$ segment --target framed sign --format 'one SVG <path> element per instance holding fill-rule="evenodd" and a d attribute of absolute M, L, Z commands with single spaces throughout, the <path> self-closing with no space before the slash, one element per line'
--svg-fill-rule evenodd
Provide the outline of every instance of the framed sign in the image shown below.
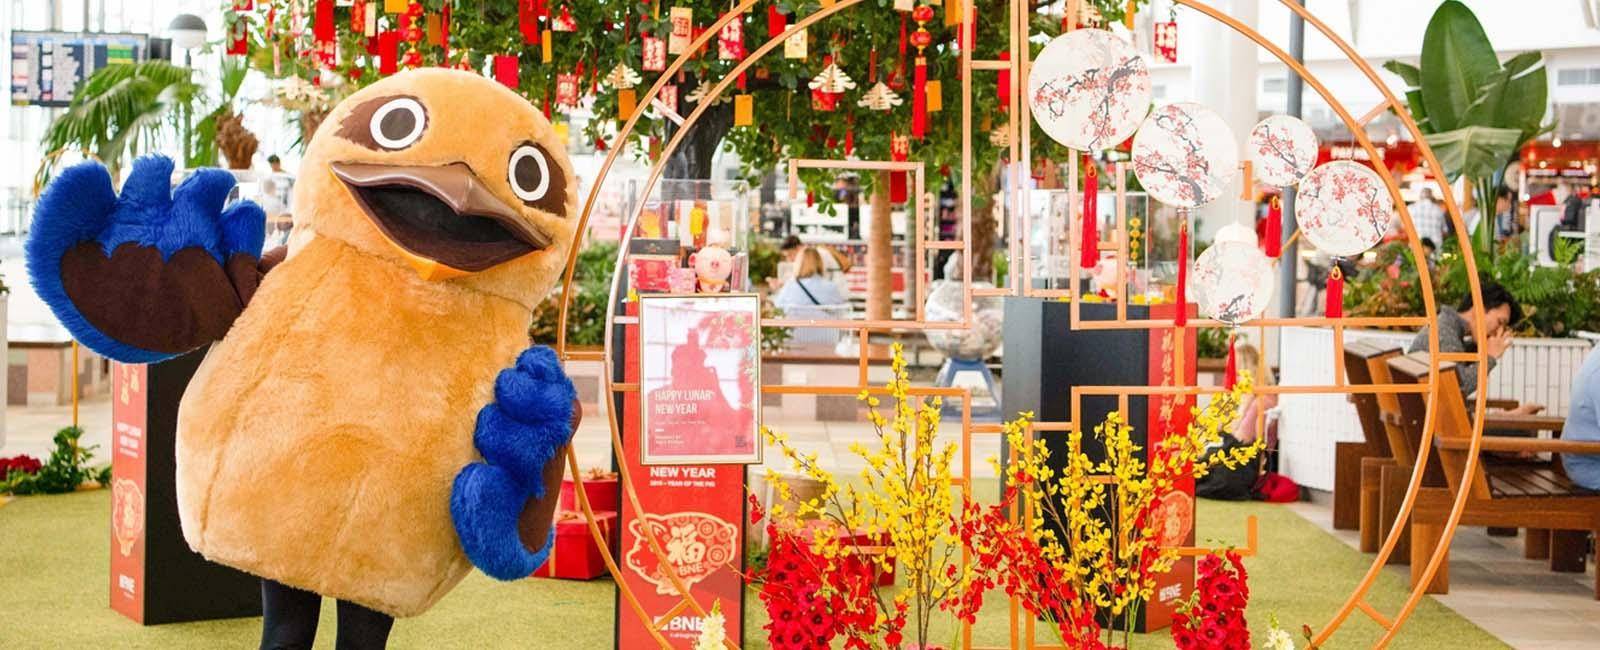
<path fill-rule="evenodd" d="M 640 297 L 641 462 L 646 465 L 683 464 L 754 464 L 762 461 L 762 446 L 759 431 L 760 403 L 760 298 L 755 294 L 693 294 L 689 295 L 648 295 Z"/>

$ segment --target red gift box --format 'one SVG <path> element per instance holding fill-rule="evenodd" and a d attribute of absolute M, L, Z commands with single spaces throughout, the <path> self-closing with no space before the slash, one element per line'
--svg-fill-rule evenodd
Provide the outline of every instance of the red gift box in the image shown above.
<path fill-rule="evenodd" d="M 876 564 L 875 557 L 883 554 L 883 548 L 891 544 L 887 532 L 880 532 L 870 534 L 863 530 L 855 530 L 847 533 L 843 532 L 837 534 L 842 545 L 858 548 L 863 560 L 871 559 L 870 567 L 876 577 L 876 584 L 881 587 L 894 586 L 896 563 L 895 558 L 889 558 L 887 570 Z M 838 524 L 828 520 L 810 520 L 805 525 L 808 537 L 814 529 L 821 527 L 838 528 Z"/>
<path fill-rule="evenodd" d="M 598 475 L 586 473 L 583 479 L 584 490 L 591 509 L 597 513 L 601 511 L 620 511 L 619 490 L 618 478 L 615 473 L 606 472 Z M 575 483 L 571 478 L 563 480 L 558 507 L 560 511 L 572 511 L 581 513 L 581 508 L 575 497 Z"/>
<path fill-rule="evenodd" d="M 607 571 L 602 555 L 605 551 L 597 545 L 581 512 L 564 511 L 557 515 L 555 540 L 547 561 L 532 573 L 530 577 L 588 580 L 603 576 Z M 608 546 L 614 542 L 617 515 L 615 511 L 596 511 L 594 515 Z"/>

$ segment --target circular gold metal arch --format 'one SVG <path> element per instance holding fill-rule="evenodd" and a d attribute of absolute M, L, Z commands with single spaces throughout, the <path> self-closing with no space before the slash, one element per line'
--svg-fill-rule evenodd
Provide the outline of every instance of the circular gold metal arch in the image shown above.
<path fill-rule="evenodd" d="M 1448 553 L 1449 541 L 1464 509 L 1468 491 L 1458 491 L 1439 543 L 1402 609 L 1390 620 L 1384 620 L 1363 600 L 1389 557 L 1414 506 L 1437 423 L 1437 384 L 1430 381 L 1427 393 L 1427 413 L 1417 459 L 1400 512 L 1371 567 L 1330 622 L 1315 636 L 1314 643 L 1323 643 L 1345 622 L 1352 611 L 1360 608 L 1386 629 L 1377 646 L 1390 642 L 1423 597 L 1425 589 Z M 566 350 L 566 325 L 578 248 L 569 251 L 559 318 L 557 350 L 565 359 L 603 360 L 603 396 L 636 391 L 638 386 L 617 386 L 612 376 L 613 324 L 625 323 L 615 313 L 625 252 L 643 205 L 632 211 L 626 227 L 617 266 L 613 273 L 607 308 L 604 350 L 598 355 Z M 1222 23 L 1269 52 L 1304 79 L 1309 86 L 1327 101 L 1373 160 L 1378 159 L 1376 148 L 1359 122 L 1312 73 L 1260 33 L 1223 12 L 1196 0 L 1175 1 Z M 862 0 L 841 0 L 805 17 L 748 54 L 709 93 L 688 116 L 663 149 L 657 161 L 666 160 L 705 111 L 738 76 L 790 36 L 820 20 L 855 6 Z M 1441 168 L 1409 113 L 1373 70 L 1346 42 L 1302 6 L 1288 0 L 1278 0 L 1329 39 L 1384 95 L 1384 105 L 1400 118 L 1431 170 Z M 1421 260 L 1422 248 L 1395 179 L 1386 169 L 1378 170 L 1395 202 L 1412 253 Z M 1476 470 L 1487 394 L 1475 395 L 1473 428 L 1463 479 L 1469 479 Z M 578 233 L 586 228 L 602 183 L 623 147 L 613 145 L 595 179 L 580 215 Z M 744 0 L 695 38 L 686 52 L 694 53 L 720 32 L 722 26 L 747 12 L 756 0 Z M 622 598 L 641 620 L 650 620 L 624 582 L 614 558 L 607 551 L 603 559 L 617 582 Z M 648 106 L 675 72 L 688 62 L 690 53 L 677 57 L 640 99 L 639 106 Z M 1427 318 L 1431 321 L 1437 313 L 1430 274 L 1425 265 L 1418 268 Z M 1436 175 L 1448 214 L 1459 232 L 1466 232 L 1465 223 L 1447 185 Z M 691 611 L 703 616 L 706 610 L 695 601 L 671 567 L 663 564 L 664 571 Z M 1477 267 L 1470 248 L 1463 250 L 1474 304 L 1481 305 Z M 619 463 L 620 484 L 634 511 L 643 513 L 625 463 Z M 614 454 L 624 454 L 616 408 L 606 407 Z M 597 543 L 604 539 L 581 487 L 575 492 Z M 643 109 L 628 118 L 613 141 L 624 144 L 642 116 Z M 1430 367 L 1436 374 L 1439 364 L 1437 328 L 1429 328 Z M 1343 325 L 1336 319 L 1294 318 L 1295 324 L 1324 324 L 1332 326 L 1342 341 Z M 663 162 L 656 163 L 640 192 L 647 197 L 664 171 Z M 1475 337 L 1483 338 L 1485 326 L 1481 306 L 1471 312 Z M 1487 384 L 1486 352 L 1477 352 L 1479 385 Z M 1029 11 L 1027 0 L 1010 0 L 1014 17 Z M 569 452 L 567 462 L 575 480 L 581 484 L 576 457 Z M 647 535 L 645 540 L 658 557 L 662 557 L 658 541 Z M 666 641 L 654 627 L 649 632 L 666 648 Z M 1025 48 L 1019 62 L 1024 75 L 1028 64 Z M 965 426 L 964 443 L 970 443 L 971 426 Z M 963 92 L 963 104 L 970 104 L 970 93 Z M 1012 130 L 1016 130 L 1015 116 L 1010 116 Z M 965 16 L 972 21 L 970 6 Z"/>

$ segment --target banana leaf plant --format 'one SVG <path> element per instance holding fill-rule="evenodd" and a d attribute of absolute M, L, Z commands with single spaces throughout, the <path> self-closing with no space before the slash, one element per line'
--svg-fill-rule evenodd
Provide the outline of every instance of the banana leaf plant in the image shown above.
<path fill-rule="evenodd" d="M 1515 158 L 1523 145 L 1554 127 L 1543 123 L 1547 108 L 1547 76 L 1541 52 L 1526 52 L 1501 62 L 1474 12 L 1457 0 L 1446 0 L 1435 12 L 1426 27 L 1419 66 L 1391 59 L 1383 67 L 1401 78 L 1408 87 L 1405 96 L 1410 112 L 1439 161 L 1445 180 L 1467 179 L 1481 216 L 1472 236 L 1475 251 L 1482 255 L 1492 255 L 1491 241 L 1496 187 L 1501 184 L 1506 166 Z"/>
<path fill-rule="evenodd" d="M 202 92 L 190 69 L 160 59 L 137 63 L 108 65 L 92 74 L 77 91 L 68 107 L 49 127 L 42 141 L 46 154 L 35 175 L 35 192 L 48 182 L 67 153 L 77 152 L 100 161 L 108 167 L 115 179 L 122 162 L 156 146 L 164 133 L 176 130 L 192 111 Z"/>

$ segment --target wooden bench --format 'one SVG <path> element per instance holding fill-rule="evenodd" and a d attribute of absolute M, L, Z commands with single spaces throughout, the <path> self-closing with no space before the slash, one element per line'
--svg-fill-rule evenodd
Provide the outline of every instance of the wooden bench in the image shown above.
<path fill-rule="evenodd" d="M 1551 570 L 1582 572 L 1588 534 L 1600 529 L 1600 494 L 1574 485 L 1562 471 L 1559 461 L 1502 456 L 1498 454 L 1563 453 L 1600 454 L 1600 443 L 1486 435 L 1479 443 L 1479 463 L 1472 475 L 1463 477 L 1471 442 L 1472 423 L 1453 363 L 1443 362 L 1438 371 L 1435 443 L 1447 486 L 1420 489 L 1410 522 L 1412 582 L 1415 586 L 1426 563 L 1435 550 L 1457 494 L 1464 490 L 1469 494 L 1458 525 L 1517 528 L 1554 531 L 1546 536 L 1529 533 L 1529 547 L 1547 543 Z M 1428 354 L 1417 353 L 1391 359 L 1388 363 L 1397 382 L 1424 382 L 1429 378 Z M 1521 428 L 1525 430 L 1559 430 L 1560 418 L 1486 414 L 1484 428 Z M 1431 594 L 1448 592 L 1447 562 L 1441 566 L 1428 590 Z M 1600 576 L 1596 576 L 1595 595 L 1600 600 Z"/>
<path fill-rule="evenodd" d="M 1364 511 L 1370 509 L 1375 524 L 1377 512 L 1375 506 L 1378 487 L 1375 472 L 1369 482 L 1362 468 L 1371 462 L 1393 464 L 1393 458 L 1375 393 L 1358 393 L 1349 394 L 1349 399 L 1357 410 L 1364 440 L 1360 442 L 1337 442 L 1334 467 L 1333 524 L 1334 529 L 1358 529 L 1362 531 L 1362 549 L 1369 552 L 1367 541 L 1368 529 L 1363 518 Z M 1381 346 L 1370 342 L 1356 341 L 1344 345 L 1344 362 L 1348 383 L 1353 386 L 1374 384 L 1371 364 L 1383 365 L 1389 358 L 1400 355 L 1399 347 Z M 1370 508 L 1363 508 L 1369 501 L 1374 505 Z"/>

